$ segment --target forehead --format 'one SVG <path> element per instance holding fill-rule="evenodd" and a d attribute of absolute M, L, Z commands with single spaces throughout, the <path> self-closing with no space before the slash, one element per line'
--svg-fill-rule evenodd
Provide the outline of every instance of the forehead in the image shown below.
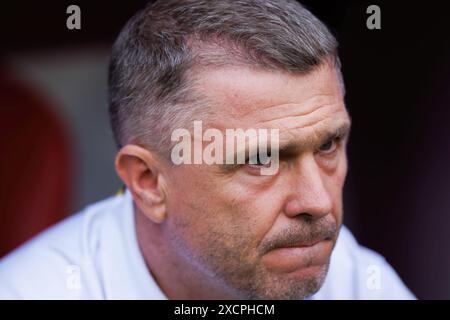
<path fill-rule="evenodd" d="M 199 78 L 199 88 L 208 101 L 208 105 L 211 115 L 207 122 L 208 126 L 220 129 L 235 128 L 265 128 L 270 129 L 275 128 L 280 130 L 280 139 L 284 140 L 295 135 L 297 139 L 302 138 L 308 139 L 326 132 L 336 130 L 340 127 L 349 125 L 349 118 L 344 103 L 338 76 L 334 68 L 327 65 L 324 65 L 307 75 L 293 74 L 281 71 L 258 70 L 245 67 L 235 67 L 210 69 L 202 72 Z"/>

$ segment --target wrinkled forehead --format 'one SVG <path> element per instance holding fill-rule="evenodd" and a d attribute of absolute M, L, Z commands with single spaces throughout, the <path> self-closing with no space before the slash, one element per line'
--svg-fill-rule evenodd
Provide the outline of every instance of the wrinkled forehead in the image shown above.
<path fill-rule="evenodd" d="M 282 71 L 253 69 L 244 67 L 217 68 L 204 71 L 200 76 L 199 87 L 203 95 L 207 97 L 211 116 L 206 121 L 205 125 L 223 130 L 230 128 L 240 128 L 244 129 L 253 128 L 280 129 L 280 140 L 290 139 L 291 137 L 309 139 L 313 136 L 323 135 L 350 126 L 350 121 L 345 106 L 338 74 L 333 66 L 324 65 L 309 74 L 293 74 Z"/>

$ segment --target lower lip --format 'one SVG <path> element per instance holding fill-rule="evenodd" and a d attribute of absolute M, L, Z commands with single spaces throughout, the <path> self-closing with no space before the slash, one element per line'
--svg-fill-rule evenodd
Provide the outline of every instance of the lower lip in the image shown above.
<path fill-rule="evenodd" d="M 310 246 L 277 248 L 266 253 L 263 258 L 263 262 L 266 268 L 274 272 L 283 273 L 288 273 L 297 271 L 301 269 L 306 269 L 323 266 L 328 263 L 332 248 L 332 240 L 323 240 Z"/>

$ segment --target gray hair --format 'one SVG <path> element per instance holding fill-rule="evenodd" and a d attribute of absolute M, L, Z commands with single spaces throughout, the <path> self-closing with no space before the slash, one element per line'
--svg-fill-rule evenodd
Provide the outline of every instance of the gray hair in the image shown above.
<path fill-rule="evenodd" d="M 167 156 L 171 130 L 182 125 L 186 119 L 205 112 L 198 102 L 201 98 L 194 88 L 195 78 L 194 67 L 234 64 L 252 66 L 265 69 L 276 69 L 305 74 L 310 72 L 326 61 L 332 61 L 340 73 L 340 67 L 337 52 L 337 41 L 322 22 L 295 0 L 163 0 L 152 2 L 132 17 L 121 31 L 113 47 L 109 70 L 109 110 L 114 137 L 119 147 L 128 143 L 140 144 L 162 155 Z"/>

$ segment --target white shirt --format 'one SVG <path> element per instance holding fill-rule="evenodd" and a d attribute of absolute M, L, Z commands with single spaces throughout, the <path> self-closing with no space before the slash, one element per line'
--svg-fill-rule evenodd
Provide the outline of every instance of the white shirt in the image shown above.
<path fill-rule="evenodd" d="M 49 229 L 0 260 L 0 299 L 167 299 L 149 272 L 139 249 L 135 230 L 132 198 L 128 190 L 124 195 L 112 197 L 92 205 Z M 347 228 L 342 227 L 336 246 L 332 254 L 329 271 L 324 285 L 311 299 L 413 299 L 414 297 L 383 257 L 376 253 L 359 245 Z"/>

